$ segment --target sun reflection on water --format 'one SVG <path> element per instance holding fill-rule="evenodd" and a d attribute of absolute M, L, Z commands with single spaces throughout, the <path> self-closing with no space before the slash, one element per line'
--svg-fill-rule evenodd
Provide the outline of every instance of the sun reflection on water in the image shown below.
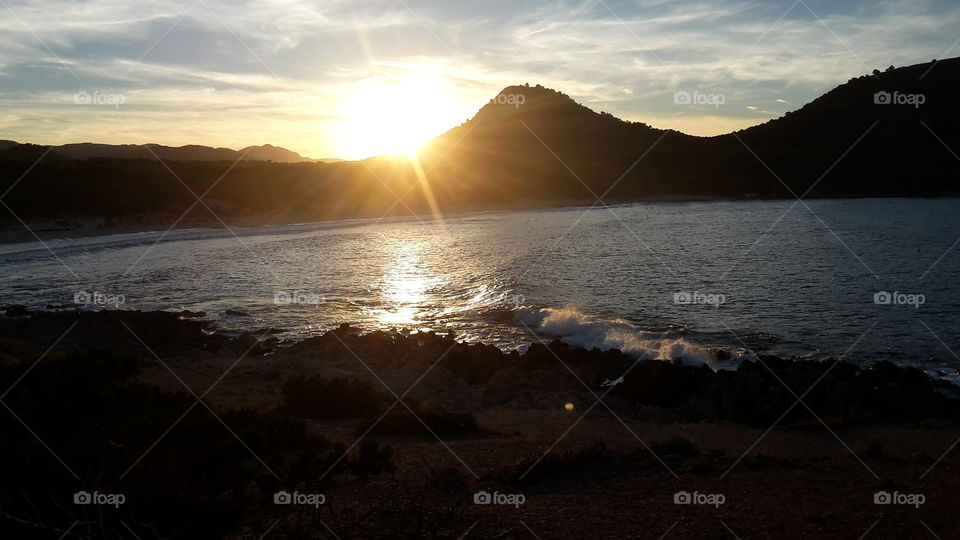
<path fill-rule="evenodd" d="M 436 308 L 431 291 L 444 284 L 445 280 L 428 272 L 420 253 L 425 247 L 422 241 L 397 240 L 386 247 L 391 259 L 385 269 L 380 288 L 383 306 L 376 312 L 376 317 L 383 326 L 413 327 L 421 325 Z"/>

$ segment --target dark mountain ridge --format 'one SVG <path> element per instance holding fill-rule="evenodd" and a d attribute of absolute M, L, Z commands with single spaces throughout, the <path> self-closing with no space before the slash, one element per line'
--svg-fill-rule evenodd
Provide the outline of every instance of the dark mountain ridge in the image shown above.
<path fill-rule="evenodd" d="M 404 158 L 382 156 L 358 162 L 331 163 L 242 161 L 231 169 L 235 158 L 208 160 L 235 151 L 197 147 L 176 148 L 191 161 L 161 156 L 195 194 L 210 191 L 206 198 L 227 223 L 282 222 L 429 213 L 434 207 L 444 212 L 593 203 L 601 196 L 605 202 L 694 198 L 892 196 L 960 195 L 960 160 L 956 155 L 960 142 L 960 103 L 960 58 L 878 72 L 852 79 L 795 111 L 760 125 L 715 137 L 697 137 L 596 113 L 562 93 L 538 86 L 508 86 L 470 120 L 434 139 L 419 154 L 419 168 Z M 170 177 L 170 172 L 154 159 L 137 154 L 135 159 L 92 157 L 81 161 L 52 152 L 30 169 L 47 148 L 37 145 L 0 146 L 0 189 L 11 188 L 4 201 L 25 220 L 80 215 L 168 224 L 196 201 L 192 193 Z M 219 224 L 201 204 L 187 218 Z M 247 155 L 273 155 L 281 149 L 270 148 Z M 167 150 L 151 146 L 159 155 Z"/>
<path fill-rule="evenodd" d="M 758 126 L 714 137 L 696 137 L 591 111 L 561 93 L 540 87 L 515 86 L 504 89 L 499 96 L 523 95 L 526 103 L 518 107 L 499 104 L 504 98 L 495 99 L 469 121 L 440 137 L 433 149 L 435 167 L 463 168 L 465 163 L 488 170 L 492 179 L 501 178 L 508 184 L 576 196 L 600 195 L 609 189 L 611 198 L 631 198 L 670 195 L 705 197 L 739 197 L 751 194 L 772 197 L 798 196 L 810 189 L 810 196 L 940 195 L 958 193 L 956 179 L 960 163 L 950 151 L 960 140 L 957 123 L 960 111 L 955 97 L 960 89 L 960 58 L 879 72 L 852 79 L 797 110 Z M 919 104 L 882 102 L 918 96 Z"/>
<path fill-rule="evenodd" d="M 236 161 L 240 159 L 254 161 L 271 161 L 287 163 L 323 161 L 311 159 L 289 150 L 268 144 L 257 146 L 251 146 L 238 150 L 226 148 L 216 148 L 200 145 L 189 145 L 173 147 L 156 144 L 124 144 L 118 145 L 91 143 L 66 144 L 52 147 L 51 153 L 63 158 L 81 159 L 100 158 L 127 159 L 161 159 L 165 161 Z M 24 147 L 36 145 L 21 144 L 14 141 L 0 141 L 0 159 L 7 159 L 32 154 Z"/>

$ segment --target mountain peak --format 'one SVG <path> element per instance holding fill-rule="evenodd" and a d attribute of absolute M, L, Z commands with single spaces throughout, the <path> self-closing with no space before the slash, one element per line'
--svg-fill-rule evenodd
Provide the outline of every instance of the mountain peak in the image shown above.
<path fill-rule="evenodd" d="M 602 113 L 598 113 L 577 102 L 567 94 L 538 84 L 533 86 L 526 84 L 507 86 L 486 104 L 480 110 L 468 123 L 484 125 L 492 128 L 505 123 L 525 124 L 529 126 L 538 125 L 542 126 L 557 123 L 608 121 L 615 120 L 612 116 Z"/>
<path fill-rule="evenodd" d="M 532 86 L 527 84 L 507 86 L 495 96 L 491 99 L 488 105 L 512 107 L 518 109 L 525 106 L 537 108 L 542 108 L 549 106 L 579 105 L 568 95 L 556 90 L 538 85 Z"/>

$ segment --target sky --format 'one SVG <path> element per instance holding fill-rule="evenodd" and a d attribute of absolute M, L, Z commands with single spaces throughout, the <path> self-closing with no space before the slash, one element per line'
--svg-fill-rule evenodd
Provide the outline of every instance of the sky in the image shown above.
<path fill-rule="evenodd" d="M 765 1 L 607 0 L 369 0 L 365 1 L 221 0 L 0 0 L 0 138 L 42 144 L 75 142 L 193 144 L 238 148 L 267 142 L 313 157 L 360 158 L 383 152 L 402 151 L 467 120 L 507 85 L 530 83 L 560 90 L 592 109 L 627 119 L 698 135 L 721 134 L 781 116 L 847 80 L 890 65 L 901 66 L 960 55 L 960 2 L 928 0 L 880 1 L 808 0 Z M 688 93 L 691 104 L 677 99 L 678 93 Z"/>

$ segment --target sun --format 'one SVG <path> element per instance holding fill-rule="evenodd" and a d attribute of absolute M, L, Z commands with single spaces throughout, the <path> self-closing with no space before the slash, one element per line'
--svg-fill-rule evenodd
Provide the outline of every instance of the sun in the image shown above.
<path fill-rule="evenodd" d="M 342 123 L 337 132 L 340 152 L 346 159 L 359 159 L 386 154 L 413 156 L 430 139 L 455 126 L 463 108 L 446 93 L 443 78 L 431 74 L 407 73 L 400 76 L 377 76 L 364 79 L 350 86 L 341 104 L 339 114 Z"/>

